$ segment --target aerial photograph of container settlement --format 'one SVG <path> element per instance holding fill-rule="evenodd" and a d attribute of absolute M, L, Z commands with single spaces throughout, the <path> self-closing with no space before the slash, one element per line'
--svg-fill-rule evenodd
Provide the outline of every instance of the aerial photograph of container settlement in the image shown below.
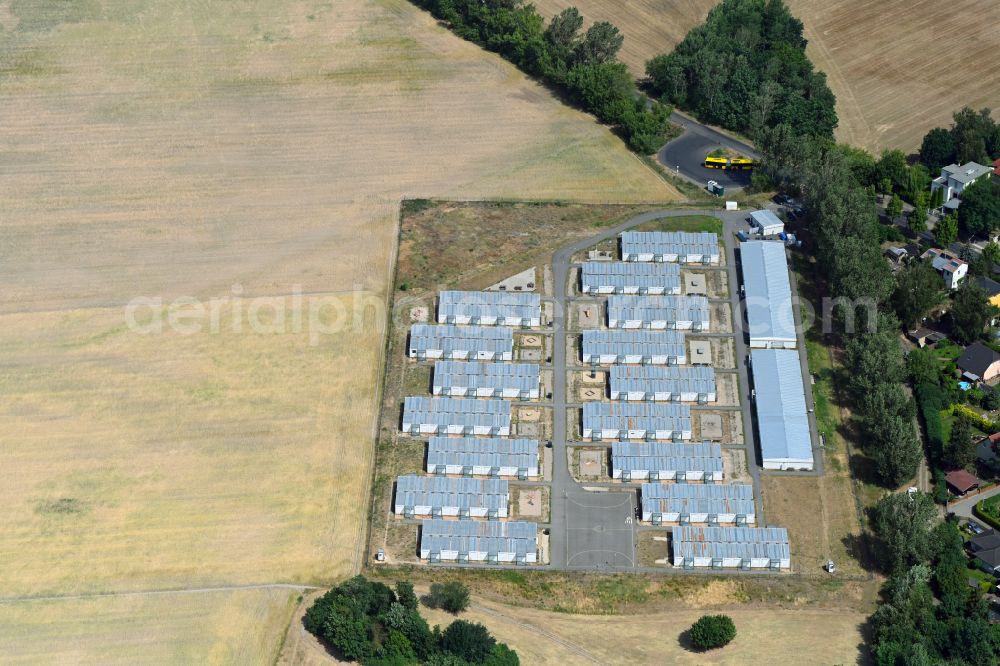
<path fill-rule="evenodd" d="M 1000 92 L 1000 4 L 991 0 L 828 0 L 338 0 L 0 0 L 0 664 L 539 665 L 595 664 L 1000 665 Z"/>

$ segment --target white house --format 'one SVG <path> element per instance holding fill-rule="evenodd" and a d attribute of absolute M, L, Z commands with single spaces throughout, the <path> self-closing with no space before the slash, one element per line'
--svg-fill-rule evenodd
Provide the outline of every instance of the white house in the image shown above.
<path fill-rule="evenodd" d="M 782 570 L 790 568 L 790 549 L 787 532 L 784 528 L 720 527 L 702 527 L 680 526 L 672 529 L 673 565 L 687 569 L 696 568 L 731 569 L 759 569 Z"/>
<path fill-rule="evenodd" d="M 416 516 L 499 519 L 508 517 L 509 487 L 507 480 L 405 475 L 397 478 L 394 506 L 394 513 L 409 518 Z"/>
<path fill-rule="evenodd" d="M 700 482 L 711 484 L 721 482 L 724 477 L 724 465 L 720 444 L 714 443 L 614 442 L 612 446 L 612 478 L 625 482 L 638 481 L 676 481 L 681 483 Z"/>
<path fill-rule="evenodd" d="M 681 269 L 678 263 L 626 262 L 589 261 L 583 263 L 580 270 L 580 288 L 582 293 L 589 294 L 681 295 Z"/>
<path fill-rule="evenodd" d="M 583 406 L 583 419 L 582 438 L 588 440 L 661 440 L 690 440 L 692 436 L 692 425 L 691 408 L 687 405 L 672 403 L 665 404 L 617 402 L 586 402 Z"/>
<path fill-rule="evenodd" d="M 448 475 L 535 478 L 539 476 L 539 440 L 525 439 L 459 437 L 433 436 L 429 439 L 426 467 L 428 474 Z"/>
<path fill-rule="evenodd" d="M 465 291 L 443 291 L 439 293 L 438 314 L 438 324 L 448 324 L 494 326 L 537 327 L 541 326 L 541 306 L 539 294 L 526 292 L 487 292 Z"/>
<path fill-rule="evenodd" d="M 513 329 L 508 327 L 494 327 L 416 324 L 410 329 L 408 357 L 420 360 L 448 359 L 459 360 L 511 361 L 513 357 Z"/>
<path fill-rule="evenodd" d="M 706 232 L 651 232 L 627 231 L 620 235 L 622 257 L 623 261 L 656 262 L 675 262 L 685 264 L 697 264 L 708 265 L 720 263 L 718 235 Z"/>
<path fill-rule="evenodd" d="M 540 386 L 540 372 L 538 364 L 528 363 L 516 363 L 470 362 L 442 360 L 435 364 L 433 374 L 432 391 L 434 395 L 457 397 L 491 397 L 527 400 L 539 398 Z"/>
<path fill-rule="evenodd" d="M 993 170 L 991 166 L 984 166 L 974 162 L 969 162 L 963 165 L 951 164 L 942 168 L 940 176 L 932 181 L 931 186 L 932 193 L 938 189 L 944 189 L 943 202 L 947 205 L 954 197 L 959 197 L 964 189 L 975 182 L 981 177 L 990 175 Z M 957 203 L 947 207 L 956 209 Z"/>
<path fill-rule="evenodd" d="M 620 365 L 613 365 L 609 374 L 610 400 L 670 402 L 682 402 L 713 403 L 717 400 L 715 371 L 712 367 Z"/>
<path fill-rule="evenodd" d="M 921 259 L 926 260 L 930 260 L 933 267 L 942 277 L 947 287 L 952 290 L 957 289 L 961 282 L 967 275 L 969 266 L 965 261 L 946 251 L 936 248 L 931 248 L 921 255 Z"/>
<path fill-rule="evenodd" d="M 608 328 L 616 329 L 689 330 L 697 332 L 709 330 L 710 308 L 707 298 L 703 296 L 633 296 L 613 295 L 608 297 L 607 314 Z"/>
<path fill-rule="evenodd" d="M 700 523 L 744 525 L 756 522 L 753 486 L 746 484 L 672 484 L 650 483 L 641 486 L 641 521 L 655 524 L 678 523 L 683 525 Z"/>
<path fill-rule="evenodd" d="M 511 402 L 507 400 L 416 396 L 405 397 L 401 428 L 403 432 L 415 435 L 451 434 L 456 435 L 477 435 L 509 437 L 511 418 Z"/>
<path fill-rule="evenodd" d="M 598 364 L 602 365 L 623 364 L 675 365 L 687 363 L 687 357 L 683 333 L 676 331 L 627 331 L 619 330 L 584 330 L 582 337 L 582 361 L 587 364 Z"/>

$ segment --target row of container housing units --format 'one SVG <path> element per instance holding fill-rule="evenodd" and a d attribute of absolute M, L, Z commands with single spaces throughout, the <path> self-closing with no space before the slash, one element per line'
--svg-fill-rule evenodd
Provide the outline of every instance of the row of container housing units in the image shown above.
<path fill-rule="evenodd" d="M 687 569 L 702 568 L 750 570 L 754 569 L 785 570 L 790 569 L 790 549 L 787 530 L 783 528 L 678 526 L 671 529 L 672 553 L 673 566 Z"/>

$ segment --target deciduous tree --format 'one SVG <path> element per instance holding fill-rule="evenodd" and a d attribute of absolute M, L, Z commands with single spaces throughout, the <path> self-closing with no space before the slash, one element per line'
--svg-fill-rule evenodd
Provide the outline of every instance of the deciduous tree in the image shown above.
<path fill-rule="evenodd" d="M 736 636 L 736 626 L 730 617 L 725 615 L 705 615 L 695 622 L 690 629 L 690 638 L 693 645 L 698 649 L 705 650 L 720 648 L 731 642 Z"/>
<path fill-rule="evenodd" d="M 920 492 L 915 493 L 898 493 L 890 494 L 880 500 L 874 508 L 874 529 L 885 551 L 886 557 L 885 561 L 889 572 L 902 572 L 915 565 L 927 561 L 930 554 L 932 524 L 937 516 L 937 510 L 930 495 Z"/>

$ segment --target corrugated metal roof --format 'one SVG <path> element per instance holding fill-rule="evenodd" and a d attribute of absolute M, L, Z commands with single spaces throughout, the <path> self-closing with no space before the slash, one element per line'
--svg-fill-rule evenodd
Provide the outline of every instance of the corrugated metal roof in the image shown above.
<path fill-rule="evenodd" d="M 521 319 L 539 319 L 541 314 L 540 294 L 529 292 L 441 291 L 439 295 L 438 313 L 443 316 L 498 317 L 505 317 Z"/>
<path fill-rule="evenodd" d="M 437 362 L 434 367 L 433 386 L 450 388 L 455 387 L 473 389 L 479 388 L 504 389 L 516 389 L 522 391 L 535 390 L 539 389 L 539 365 L 529 363 L 507 363 L 473 362 L 443 360 Z"/>
<path fill-rule="evenodd" d="M 653 357 L 651 356 L 682 357 L 686 356 L 684 341 L 684 334 L 678 331 L 626 331 L 616 329 L 612 330 L 584 330 L 583 335 L 583 354 L 588 355 L 616 355 L 621 356 L 632 355 Z"/>
<path fill-rule="evenodd" d="M 581 265 L 581 284 L 586 288 L 597 289 L 601 287 L 613 287 L 617 289 L 632 289 L 662 287 L 669 291 L 677 291 L 681 285 L 680 265 L 675 263 L 645 262 L 611 262 L 589 261 Z"/>
<path fill-rule="evenodd" d="M 440 349 L 447 353 L 454 351 L 463 351 L 474 352 L 487 351 L 499 354 L 512 352 L 514 331 L 508 327 L 494 327 L 418 324 L 414 324 L 410 330 L 410 351 L 436 350 Z"/>
<path fill-rule="evenodd" d="M 650 483 L 642 486 L 641 491 L 643 500 L 650 499 L 728 499 L 753 500 L 753 486 L 749 484 L 670 484 Z"/>
<path fill-rule="evenodd" d="M 761 543 L 731 543 L 713 542 L 709 543 L 701 542 L 679 541 L 675 538 L 673 545 L 675 557 L 692 558 L 732 559 L 736 558 L 747 559 L 790 560 L 790 548 L 788 544 Z"/>
<path fill-rule="evenodd" d="M 632 472 L 638 470 L 654 472 L 665 472 L 669 471 L 686 472 L 699 472 L 712 473 L 724 471 L 724 464 L 722 458 L 673 456 L 614 456 L 613 461 L 613 467 L 624 472 Z"/>
<path fill-rule="evenodd" d="M 536 523 L 524 521 L 484 521 L 462 520 L 426 519 L 421 522 L 422 535 L 451 536 L 504 537 L 513 539 L 532 540 L 536 538 L 538 527 Z"/>
<path fill-rule="evenodd" d="M 755 397 L 755 406 L 758 422 L 763 460 L 779 461 L 813 461 L 812 447 L 799 356 L 796 350 L 756 349 L 751 351 L 751 363 Z"/>
<path fill-rule="evenodd" d="M 714 257 L 719 255 L 718 235 L 712 233 L 704 232 L 647 232 L 627 231 L 620 234 L 622 251 L 629 254 L 640 254 L 647 253 L 684 256 L 689 255 L 708 255 Z"/>
<path fill-rule="evenodd" d="M 750 212 L 750 217 L 758 226 L 769 227 L 777 225 L 783 226 L 783 222 L 773 211 L 766 209 Z"/>
<path fill-rule="evenodd" d="M 509 426 L 511 417 L 511 401 L 499 399 L 476 399 L 441 397 L 411 396 L 404 399 L 403 423 L 434 424 L 441 426 L 453 425 L 505 427 Z"/>
<path fill-rule="evenodd" d="M 629 442 L 613 442 L 612 447 L 612 456 L 633 457 L 637 458 L 646 457 L 681 457 L 704 458 L 721 458 L 721 445 L 712 442 L 696 443 Z"/>
<path fill-rule="evenodd" d="M 672 529 L 674 555 L 680 557 L 747 558 L 790 559 L 790 551 L 787 530 L 783 528 L 721 527 L 705 527 L 681 526 Z"/>
<path fill-rule="evenodd" d="M 455 437 L 431 437 L 429 441 L 427 461 L 429 465 L 448 465 L 532 468 L 537 468 L 539 460 L 539 440 L 525 439 Z"/>
<path fill-rule="evenodd" d="M 462 508 L 483 508 L 491 510 L 501 510 L 507 507 L 509 487 L 507 480 L 493 479 L 481 479 L 461 477 L 443 477 L 407 475 L 397 477 L 396 497 L 395 504 L 406 506 L 455 507 Z"/>
<path fill-rule="evenodd" d="M 708 299 L 702 296 L 642 296 L 612 295 L 608 298 L 608 319 L 617 321 L 636 320 L 646 322 L 659 321 L 674 322 L 683 321 L 700 322 L 707 328 L 709 324 L 710 310 Z"/>
<path fill-rule="evenodd" d="M 674 513 L 689 514 L 693 513 L 755 515 L 752 486 L 743 484 L 668 484 L 651 483 L 642 486 L 641 490 L 643 510 L 655 513 Z"/>
<path fill-rule="evenodd" d="M 610 369 L 610 387 L 612 392 L 636 392 L 640 391 L 648 393 L 664 392 L 677 393 L 685 392 L 706 393 L 716 393 L 715 371 L 712 367 L 696 366 L 638 366 L 616 365 Z"/>
<path fill-rule="evenodd" d="M 518 521 L 511 522 L 431 519 L 422 521 L 421 530 L 420 550 L 433 552 L 454 551 L 461 553 L 480 552 L 522 555 L 535 552 L 537 548 L 537 524 L 528 522 Z"/>
<path fill-rule="evenodd" d="M 680 526 L 673 528 L 673 536 L 675 540 L 712 543 L 769 543 L 788 544 L 788 533 L 786 528 L 764 527 L 702 527 Z"/>
<path fill-rule="evenodd" d="M 796 341 L 792 296 L 785 252 L 782 244 L 769 241 L 753 241 L 740 244 L 749 336 L 753 338 Z"/>
<path fill-rule="evenodd" d="M 598 430 L 608 429 L 653 431 L 657 430 L 690 431 L 692 422 L 690 406 L 673 404 L 586 402 L 583 406 L 583 420 L 584 428 Z"/>

